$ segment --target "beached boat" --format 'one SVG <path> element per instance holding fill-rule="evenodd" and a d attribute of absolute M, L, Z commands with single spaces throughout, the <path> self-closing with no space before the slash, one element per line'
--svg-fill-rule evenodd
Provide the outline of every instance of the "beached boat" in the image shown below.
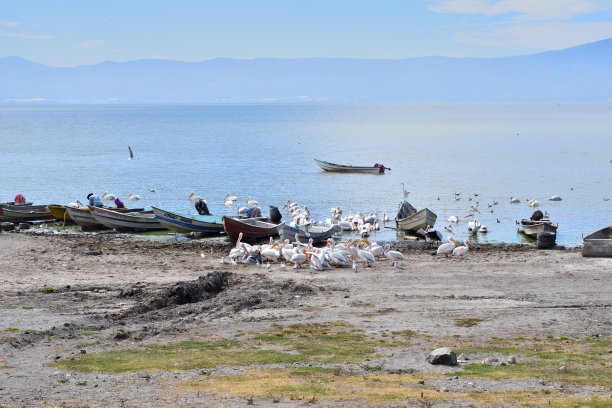
<path fill-rule="evenodd" d="M 296 234 L 298 234 L 299 241 L 303 243 L 308 243 L 311 238 L 314 244 L 318 243 L 324 240 L 331 238 L 338 228 L 336 225 L 326 226 L 328 225 L 313 225 L 309 227 L 308 232 L 292 223 L 291 225 L 284 223 L 278 226 L 278 232 L 282 240 L 288 239 L 291 243 L 296 241 Z"/>
<path fill-rule="evenodd" d="M 3 203 L 0 203 L 0 207 L 13 206 L 32 206 L 32 203 L 30 202 L 23 204 L 15 204 L 15 202 L 7 202 Z"/>
<path fill-rule="evenodd" d="M 19 222 L 36 221 L 49 220 L 54 218 L 50 211 L 44 206 L 10 206 L 0 207 L 0 221 L 4 221 L 16 223 Z"/>
<path fill-rule="evenodd" d="M 437 219 L 437 215 L 427 208 L 418 211 L 405 200 L 401 205 L 395 220 L 396 222 L 397 228 L 405 231 L 416 232 L 420 230 L 427 230 L 433 227 Z"/>
<path fill-rule="evenodd" d="M 612 257 L 612 225 L 599 230 L 583 238 L 583 242 L 582 255 L 585 257 Z"/>
<path fill-rule="evenodd" d="M 117 230 L 161 230 L 166 229 L 155 217 L 153 211 L 131 212 L 120 212 L 115 209 L 108 209 L 90 206 L 89 208 L 91 213 L 96 220 L 103 225 L 109 228 Z"/>
<path fill-rule="evenodd" d="M 57 220 L 64 221 L 72 221 L 72 220 L 66 211 L 66 206 L 62 205 L 50 204 L 52 205 L 47 205 L 47 207 L 51 213 Z"/>
<path fill-rule="evenodd" d="M 163 226 L 172 231 L 183 233 L 197 232 L 206 233 L 217 233 L 223 231 L 224 228 L 221 216 L 187 215 L 169 211 L 160 209 L 156 207 L 152 207 L 156 218 Z"/>
<path fill-rule="evenodd" d="M 361 173 L 380 174 L 384 174 L 385 170 L 392 170 L 383 165 L 378 163 L 373 166 L 362 166 L 342 165 L 314 159 L 318 166 L 322 169 L 329 172 L 352 172 Z"/>
<path fill-rule="evenodd" d="M 266 221 L 268 219 L 236 218 L 223 216 L 222 219 L 224 230 L 233 241 L 237 240 L 240 233 L 243 233 L 243 240 L 257 239 L 270 237 L 278 234 L 278 223 L 273 223 Z"/>
<path fill-rule="evenodd" d="M 88 207 L 82 207 L 78 208 L 70 207 L 66 207 L 66 212 L 74 222 L 83 227 L 103 227 L 104 225 L 99 222 L 92 214 Z M 126 208 L 122 209 L 112 208 L 116 211 L 124 213 L 129 212 L 137 212 L 144 211 L 144 208 L 140 208 L 128 209 Z"/>
<path fill-rule="evenodd" d="M 537 234 L 540 232 L 551 232 L 556 233 L 558 225 L 550 220 L 546 219 L 537 220 L 523 219 L 520 222 L 520 227 L 519 231 L 532 238 L 537 238 Z"/>

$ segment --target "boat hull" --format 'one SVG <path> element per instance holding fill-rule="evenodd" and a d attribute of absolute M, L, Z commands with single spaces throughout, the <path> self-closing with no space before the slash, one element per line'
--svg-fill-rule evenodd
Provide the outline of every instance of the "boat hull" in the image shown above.
<path fill-rule="evenodd" d="M 551 221 L 547 220 L 534 221 L 523 219 L 520 223 L 521 228 L 521 232 L 528 236 L 536 239 L 539 232 L 551 232 L 556 233 L 558 226 Z"/>
<path fill-rule="evenodd" d="M 70 207 L 66 207 L 66 212 L 74 222 L 83 227 L 104 227 L 93 215 L 90 210 L 86 207 L 76 208 Z M 143 211 L 143 208 L 137 208 L 133 209 L 115 209 L 115 211 L 124 213 L 132 212 L 136 212 Z"/>
<path fill-rule="evenodd" d="M 240 219 L 223 216 L 222 220 L 224 229 L 227 234 L 232 240 L 236 241 L 241 232 L 243 235 L 242 240 L 248 240 L 265 238 L 279 234 L 278 233 L 278 224 L 271 223 L 255 219 Z"/>
<path fill-rule="evenodd" d="M 186 215 L 164 210 L 152 206 L 156 218 L 163 226 L 172 231 L 183 233 L 197 232 L 204 233 L 218 233 L 224 230 L 221 216 Z"/>
<path fill-rule="evenodd" d="M 612 257 L 612 226 L 596 231 L 595 233 L 589 235 L 583 239 L 582 255 L 585 257 Z"/>
<path fill-rule="evenodd" d="M 308 243 L 311 238 L 314 244 L 318 243 L 324 240 L 331 238 L 336 230 L 337 225 L 327 226 L 312 226 L 309 230 L 309 235 L 307 235 L 305 230 L 296 226 L 283 223 L 278 226 L 278 233 L 282 240 L 288 239 L 291 242 L 295 242 L 297 232 L 299 241 L 303 243 Z"/>
<path fill-rule="evenodd" d="M 384 174 L 384 170 L 381 171 L 381 168 L 372 166 L 357 166 L 343 165 L 322 161 L 314 159 L 318 166 L 325 171 L 331 172 L 358 173 L 380 174 Z"/>
<path fill-rule="evenodd" d="M 13 222 L 13 223 L 20 222 L 37 221 L 52 220 L 54 217 L 46 206 L 8 206 L 4 207 L 0 207 L 0 221 Z"/>
<path fill-rule="evenodd" d="M 47 207 L 55 219 L 62 221 L 72 221 L 72 220 L 66 211 L 66 206 L 60 205 L 47 205 Z"/>
<path fill-rule="evenodd" d="M 123 213 L 112 210 L 96 207 L 90 207 L 90 212 L 97 221 L 106 227 L 117 230 L 161 230 L 166 229 L 155 217 L 153 211 L 143 212 Z"/>
<path fill-rule="evenodd" d="M 437 215 L 430 210 L 425 208 L 406 218 L 396 220 L 397 227 L 402 230 L 407 231 L 415 232 L 421 229 L 425 230 L 428 226 L 433 227 L 437 219 Z"/>

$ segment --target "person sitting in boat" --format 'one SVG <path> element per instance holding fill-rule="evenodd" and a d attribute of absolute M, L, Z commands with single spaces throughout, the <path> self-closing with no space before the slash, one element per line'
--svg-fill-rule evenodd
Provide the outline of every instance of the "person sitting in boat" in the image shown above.
<path fill-rule="evenodd" d="M 246 217 L 249 218 L 256 218 L 261 217 L 261 211 L 259 207 L 251 207 L 246 210 Z"/>
<path fill-rule="evenodd" d="M 20 193 L 15 196 L 14 201 L 15 205 L 23 205 L 27 203 L 26 199 L 23 195 L 23 194 Z"/>
<path fill-rule="evenodd" d="M 87 196 L 88 200 L 89 200 L 88 205 L 98 207 L 102 207 L 105 205 L 99 196 L 95 196 L 93 193 L 89 193 Z"/>
<path fill-rule="evenodd" d="M 115 204 L 117 208 L 125 208 L 125 206 L 123 202 L 117 197 L 114 201 Z"/>
<path fill-rule="evenodd" d="M 200 199 L 195 203 L 195 207 L 199 215 L 211 215 L 211 213 L 209 211 L 205 200 L 201 199 Z"/>

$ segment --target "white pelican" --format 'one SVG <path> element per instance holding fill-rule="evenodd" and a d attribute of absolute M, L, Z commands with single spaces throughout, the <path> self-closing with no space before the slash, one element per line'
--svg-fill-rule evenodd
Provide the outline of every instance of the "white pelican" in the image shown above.
<path fill-rule="evenodd" d="M 305 252 L 311 255 L 310 260 L 310 268 L 314 270 L 321 271 L 323 271 L 323 264 L 321 259 L 317 253 L 312 251 Z"/>
<path fill-rule="evenodd" d="M 403 197 L 404 201 L 407 201 L 408 196 L 410 192 L 408 192 L 405 188 L 405 186 L 403 182 L 400 184 L 402 185 Z"/>
<path fill-rule="evenodd" d="M 488 229 L 486 225 L 481 225 L 479 229 L 479 232 L 482 233 L 487 233 L 488 231 Z"/>
<path fill-rule="evenodd" d="M 113 201 L 117 198 L 113 195 L 115 194 L 110 194 L 106 192 L 100 197 L 104 200 L 109 201 Z"/>
<path fill-rule="evenodd" d="M 549 201 L 562 201 L 562 198 L 560 196 L 554 195 L 549 198 Z"/>
<path fill-rule="evenodd" d="M 230 199 L 230 195 L 229 193 L 225 196 L 224 200 L 224 204 L 225 206 L 229 206 L 233 205 L 236 200 L 232 200 Z"/>
<path fill-rule="evenodd" d="M 296 253 L 292 256 L 290 260 L 294 265 L 294 267 L 300 267 L 307 260 L 308 256 L 304 253 L 296 251 Z"/>
<path fill-rule="evenodd" d="M 446 220 L 449 222 L 454 223 L 458 223 L 459 221 L 459 217 L 457 216 L 451 216 Z"/>
<path fill-rule="evenodd" d="M 531 207 L 537 207 L 539 204 L 538 200 L 534 199 L 530 199 L 528 205 Z"/>
<path fill-rule="evenodd" d="M 448 259 L 448 254 L 452 252 L 458 244 L 457 243 L 452 237 L 449 237 L 448 242 L 440 245 L 437 250 L 436 255 L 440 254 L 444 254 Z"/>
<path fill-rule="evenodd" d="M 278 258 L 280 257 L 280 252 L 277 248 L 276 250 L 277 243 L 274 243 L 271 247 L 267 248 L 261 250 L 261 255 L 263 258 L 273 262 L 278 262 Z"/>
<path fill-rule="evenodd" d="M 454 232 L 451 225 L 447 226 L 445 226 L 444 229 L 448 232 L 452 234 L 454 234 Z"/>
<path fill-rule="evenodd" d="M 453 250 L 453 256 L 457 256 L 457 258 L 461 257 L 461 259 L 463 259 L 465 254 L 469 251 L 469 247 L 475 247 L 467 240 L 464 241 L 464 246 L 459 246 Z"/>
<path fill-rule="evenodd" d="M 510 202 L 511 204 L 520 203 L 520 200 L 517 198 L 513 198 L 511 195 L 510 200 Z"/>
<path fill-rule="evenodd" d="M 360 245 L 360 249 L 358 249 L 357 254 L 358 258 L 362 260 L 364 263 L 364 265 L 370 266 L 371 264 L 376 262 L 376 260 L 372 252 L 371 251 L 371 245 L 370 241 L 362 240 L 362 244 Z M 368 245 L 370 250 L 362 249 L 361 248 L 364 244 Z"/>
<path fill-rule="evenodd" d="M 69 203 L 68 206 L 69 207 L 74 208 L 78 208 L 84 205 L 78 200 L 76 200 L 76 202 Z"/>
<path fill-rule="evenodd" d="M 468 222 L 468 231 L 473 232 L 471 233 L 476 234 L 481 226 L 481 224 L 478 218 L 476 218 L 473 220 Z"/>
<path fill-rule="evenodd" d="M 390 244 L 386 244 L 384 247 L 384 255 L 389 259 L 395 262 L 402 260 L 406 260 L 405 256 L 400 252 L 398 251 L 390 251 Z"/>
<path fill-rule="evenodd" d="M 250 200 L 252 199 L 249 197 L 248 197 L 246 202 L 247 206 L 249 206 L 254 207 L 258 205 L 258 202 L 254 200 Z"/>
<path fill-rule="evenodd" d="M 188 197 L 188 200 L 194 203 L 202 199 L 200 196 L 196 196 L 195 193 L 192 192 Z"/>
<path fill-rule="evenodd" d="M 130 193 L 129 192 L 127 199 L 128 197 L 128 200 L 132 201 L 136 201 L 140 200 L 140 196 L 138 195 L 133 195 Z"/>

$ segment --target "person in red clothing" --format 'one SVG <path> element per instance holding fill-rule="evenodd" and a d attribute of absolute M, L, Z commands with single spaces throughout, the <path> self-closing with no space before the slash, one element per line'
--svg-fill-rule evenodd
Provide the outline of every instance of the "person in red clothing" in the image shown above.
<path fill-rule="evenodd" d="M 14 201 L 16 205 L 22 205 L 27 203 L 26 199 L 23 195 L 23 194 L 20 193 L 15 196 Z"/>

